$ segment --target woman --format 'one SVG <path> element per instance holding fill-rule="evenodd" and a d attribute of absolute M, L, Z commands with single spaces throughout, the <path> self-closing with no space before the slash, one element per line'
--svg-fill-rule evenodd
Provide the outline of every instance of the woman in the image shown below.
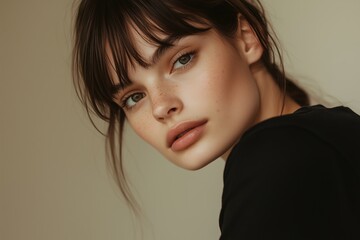
<path fill-rule="evenodd" d="M 82 0 L 79 6 L 75 27 L 74 70 L 77 87 L 80 96 L 89 111 L 93 111 L 109 124 L 107 135 L 112 160 L 111 165 L 121 190 L 128 201 L 133 202 L 125 181 L 121 160 L 121 145 L 123 124 L 126 119 L 140 137 L 159 151 L 168 159 L 182 168 L 194 170 L 202 168 L 219 157 L 225 158 L 223 202 L 220 218 L 221 239 L 360 239 L 360 171 L 359 158 L 356 150 L 359 145 L 360 129 L 360 117 L 347 108 L 343 107 L 328 109 L 320 105 L 310 106 L 307 94 L 285 77 L 281 57 L 259 2 L 240 0 L 196 0 L 108 1 Z"/>

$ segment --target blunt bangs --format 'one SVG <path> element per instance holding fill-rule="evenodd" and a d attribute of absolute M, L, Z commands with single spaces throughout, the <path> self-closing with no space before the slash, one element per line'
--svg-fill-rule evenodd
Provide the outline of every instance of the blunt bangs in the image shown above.
<path fill-rule="evenodd" d="M 131 30 L 135 30 L 145 41 L 158 47 L 163 46 L 170 46 L 177 40 L 185 36 L 200 33 L 208 30 L 213 27 L 217 29 L 227 29 L 223 33 L 235 32 L 237 25 L 237 13 L 231 5 L 219 0 L 172 0 L 168 1 L 156 0 L 124 0 L 120 1 L 112 0 L 103 1 L 97 0 L 88 0 L 81 3 L 78 11 L 86 14 L 77 16 L 76 29 L 82 30 L 76 33 L 75 52 L 75 65 L 84 82 L 87 93 L 81 96 L 93 96 L 89 100 L 95 112 L 103 118 L 107 119 L 106 107 L 114 104 L 113 97 L 116 92 L 131 82 L 127 73 L 128 69 L 136 63 L 145 68 L 150 65 L 135 48 Z M 121 83 L 114 88 L 114 77 Z M 111 55 L 113 61 L 111 64 L 109 55 Z M 218 20 L 212 23 L 213 18 Z M 117 74 L 113 76 L 112 72 Z"/>
<path fill-rule="evenodd" d="M 232 38 L 238 29 L 238 19 L 240 15 L 246 19 L 258 38 L 264 50 L 261 61 L 283 91 L 283 100 L 288 95 L 301 105 L 305 106 L 309 105 L 308 94 L 286 77 L 281 53 L 276 43 L 276 37 L 268 23 L 260 0 L 75 0 L 79 1 L 74 24 L 74 39 L 72 63 L 73 79 L 77 95 L 84 105 L 90 120 L 96 129 L 106 137 L 107 158 L 110 170 L 126 201 L 136 213 L 138 205 L 127 183 L 124 170 L 122 156 L 122 148 L 124 124 L 126 116 L 123 110 L 114 100 L 114 94 L 118 91 L 131 83 L 127 71 L 136 64 L 146 68 L 150 65 L 136 48 L 134 41 L 134 31 L 146 41 L 156 47 L 165 47 L 172 46 L 176 40 L 186 36 L 204 32 L 212 28 L 225 38 Z M 107 133 L 100 131 L 93 120 L 94 114 L 107 122 Z"/>

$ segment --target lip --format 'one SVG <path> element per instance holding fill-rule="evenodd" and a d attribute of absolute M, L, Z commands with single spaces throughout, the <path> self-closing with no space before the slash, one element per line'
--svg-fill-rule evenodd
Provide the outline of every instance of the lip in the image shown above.
<path fill-rule="evenodd" d="M 171 128 L 167 135 L 167 147 L 171 148 L 174 151 L 180 151 L 185 149 L 190 146 L 197 141 L 200 137 L 207 121 L 208 120 L 201 120 L 199 121 L 191 121 L 183 122 Z M 183 134 L 183 135 L 178 138 L 179 134 Z"/>

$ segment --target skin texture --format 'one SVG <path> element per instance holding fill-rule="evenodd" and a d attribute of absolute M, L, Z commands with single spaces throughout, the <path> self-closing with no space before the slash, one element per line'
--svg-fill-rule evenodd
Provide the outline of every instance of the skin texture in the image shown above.
<path fill-rule="evenodd" d="M 136 65 L 128 71 L 133 84 L 120 92 L 116 96 L 116 101 L 121 105 L 123 101 L 127 104 L 124 108 L 128 122 L 138 135 L 176 165 L 189 170 L 195 170 L 203 167 L 219 157 L 226 158 L 230 150 L 248 128 L 261 121 L 281 114 L 282 100 L 282 93 L 260 61 L 263 50 L 251 28 L 244 19 L 240 19 L 238 31 L 233 39 L 226 39 L 213 29 L 203 33 L 182 38 L 153 65 L 147 68 Z M 166 138 L 169 131 L 179 124 L 190 121 L 199 121 L 205 120 L 204 130 L 198 140 L 185 149 L 178 151 L 174 151 L 166 144 Z M 137 48 L 144 58 L 150 60 L 157 47 L 148 43 L 134 30 L 133 35 Z M 291 113 L 300 107 L 287 97 L 283 114 Z"/>

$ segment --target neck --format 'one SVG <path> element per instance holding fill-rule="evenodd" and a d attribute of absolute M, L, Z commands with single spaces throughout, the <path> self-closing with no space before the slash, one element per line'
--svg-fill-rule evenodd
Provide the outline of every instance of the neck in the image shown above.
<path fill-rule="evenodd" d="M 284 96 L 283 90 L 281 90 L 271 74 L 270 74 L 262 64 L 258 63 L 250 68 L 252 72 L 258 87 L 260 95 L 260 110 L 258 115 L 257 122 L 260 122 L 270 118 L 282 115 L 290 114 L 297 110 L 301 106 L 288 96 Z"/>
<path fill-rule="evenodd" d="M 258 115 L 252 126 L 267 119 L 283 115 L 290 114 L 294 112 L 301 107 L 293 99 L 287 96 L 284 97 L 283 92 L 276 83 L 274 79 L 270 73 L 266 69 L 262 64 L 258 63 L 250 67 L 258 87 L 260 95 L 260 103 Z M 235 143 L 231 148 L 224 153 L 221 157 L 225 160 L 227 159 Z"/>

